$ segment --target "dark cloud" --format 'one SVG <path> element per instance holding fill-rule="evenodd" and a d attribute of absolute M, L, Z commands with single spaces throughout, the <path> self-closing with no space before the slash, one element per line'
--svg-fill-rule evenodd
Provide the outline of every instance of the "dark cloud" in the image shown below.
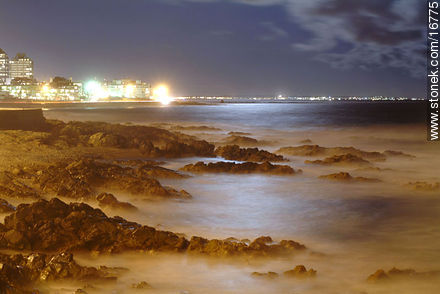
<path fill-rule="evenodd" d="M 267 0 L 228 0 L 224 1 L 208 0 L 186 0 L 184 1 L 211 2 L 233 2 L 245 5 L 262 6 L 281 6 L 285 8 L 292 21 L 311 34 L 306 42 L 295 42 L 292 47 L 297 50 L 315 52 L 315 58 L 338 68 L 358 68 L 366 69 L 392 67 L 404 70 L 418 77 L 425 69 L 425 57 L 419 53 L 424 50 L 423 38 L 424 34 L 424 7 L 425 1 L 419 0 Z M 276 39 L 274 34 L 270 36 L 264 35 L 259 39 L 266 40 Z M 338 45 L 342 42 L 346 44 L 346 50 L 339 50 Z M 281 32 L 288 32 L 282 28 L 276 27 Z"/>

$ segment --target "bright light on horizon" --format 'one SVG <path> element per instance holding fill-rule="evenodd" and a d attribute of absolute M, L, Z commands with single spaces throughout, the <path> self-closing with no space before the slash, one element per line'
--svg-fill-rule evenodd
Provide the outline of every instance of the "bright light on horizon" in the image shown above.
<path fill-rule="evenodd" d="M 164 105 L 168 105 L 172 100 L 173 102 L 173 98 L 169 96 L 168 91 L 169 93 L 168 87 L 164 85 L 160 85 L 154 89 L 153 92 L 153 100 L 157 101 Z"/>
<path fill-rule="evenodd" d="M 85 85 L 85 88 L 84 88 L 87 95 L 89 96 L 90 100 L 94 102 L 99 100 L 101 98 L 108 98 L 109 95 L 107 91 L 105 91 L 101 84 L 101 83 L 98 82 L 93 80 L 92 81 L 88 81 Z"/>

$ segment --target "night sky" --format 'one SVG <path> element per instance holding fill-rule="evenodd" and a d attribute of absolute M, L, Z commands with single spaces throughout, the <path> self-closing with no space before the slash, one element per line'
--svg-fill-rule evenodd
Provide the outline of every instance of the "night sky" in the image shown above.
<path fill-rule="evenodd" d="M 123 78 L 142 79 L 155 84 L 162 82 L 168 84 L 175 95 L 334 95 L 382 95 L 416 97 L 424 97 L 426 85 L 424 79 L 426 57 L 424 24 L 425 0 L 184 0 L 0 0 L 0 45 L 11 58 L 18 52 L 25 52 L 34 59 L 36 76 L 40 81 L 56 75 L 72 77 L 76 80 L 93 78 L 104 79 Z"/>

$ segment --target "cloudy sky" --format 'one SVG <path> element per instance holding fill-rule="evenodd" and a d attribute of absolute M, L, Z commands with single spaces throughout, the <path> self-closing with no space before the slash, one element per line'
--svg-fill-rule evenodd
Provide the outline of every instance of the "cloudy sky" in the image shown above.
<path fill-rule="evenodd" d="M 46 79 L 57 74 L 76 79 L 103 78 L 123 78 L 142 79 L 157 83 L 168 83 L 176 95 L 383 95 L 424 97 L 426 85 L 423 77 L 425 69 L 424 24 L 425 0 L 74 0 L 0 0 L 0 46 L 12 57 L 18 52 L 25 52 L 34 59 L 37 79 Z"/>

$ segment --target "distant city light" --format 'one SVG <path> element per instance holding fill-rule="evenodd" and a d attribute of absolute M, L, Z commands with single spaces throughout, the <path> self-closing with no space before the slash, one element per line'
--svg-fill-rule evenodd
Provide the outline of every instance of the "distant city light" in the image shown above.
<path fill-rule="evenodd" d="M 86 94 L 89 96 L 90 101 L 97 101 L 102 98 L 107 98 L 108 96 L 108 92 L 104 90 L 104 89 L 101 84 L 101 83 L 92 80 L 92 81 L 87 82 L 84 89 Z"/>
<path fill-rule="evenodd" d="M 159 102 L 164 105 L 168 105 L 173 99 L 169 96 L 168 91 L 169 93 L 168 87 L 164 85 L 160 85 L 153 90 L 153 98 L 154 100 Z"/>

